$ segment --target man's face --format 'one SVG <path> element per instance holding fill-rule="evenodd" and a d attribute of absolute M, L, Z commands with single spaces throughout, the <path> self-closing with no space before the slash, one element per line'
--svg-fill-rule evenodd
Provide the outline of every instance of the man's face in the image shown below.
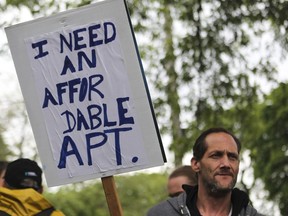
<path fill-rule="evenodd" d="M 171 178 L 168 181 L 167 187 L 168 193 L 170 197 L 174 197 L 177 196 L 184 191 L 182 187 L 183 184 L 186 184 L 190 185 L 190 184 L 189 180 L 187 176 L 179 176 Z"/>
<path fill-rule="evenodd" d="M 214 133 L 210 134 L 206 137 L 207 149 L 201 160 L 197 162 L 199 169 L 199 185 L 201 184 L 208 189 L 208 193 L 216 195 L 226 194 L 232 190 L 236 183 L 239 169 L 239 157 L 237 149 L 237 145 L 232 136 L 231 135 L 222 132 L 218 133 Z"/>

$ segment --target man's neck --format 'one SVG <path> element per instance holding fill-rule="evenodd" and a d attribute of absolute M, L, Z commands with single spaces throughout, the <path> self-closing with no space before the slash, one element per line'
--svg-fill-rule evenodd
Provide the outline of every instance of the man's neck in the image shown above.
<path fill-rule="evenodd" d="M 197 197 L 197 201 L 196 204 L 199 211 L 202 216 L 228 216 L 230 212 L 232 206 L 231 199 L 231 193 L 233 192 L 229 192 L 224 195 L 223 193 L 222 196 L 214 196 L 210 194 L 204 189 L 199 188 Z"/>

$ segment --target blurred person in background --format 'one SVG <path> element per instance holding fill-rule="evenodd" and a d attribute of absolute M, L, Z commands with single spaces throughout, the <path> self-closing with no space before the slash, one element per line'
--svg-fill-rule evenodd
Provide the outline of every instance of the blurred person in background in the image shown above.
<path fill-rule="evenodd" d="M 42 171 L 36 162 L 29 159 L 21 158 L 9 163 L 8 163 L 4 177 L 4 186 L 0 190 L 0 216 L 30 216 L 34 215 L 41 216 L 65 216 L 62 212 L 55 210 L 51 203 L 46 200 L 42 194 L 43 193 L 42 178 Z"/>
<path fill-rule="evenodd" d="M 177 196 L 184 191 L 182 185 L 189 185 L 193 186 L 197 184 L 197 178 L 196 174 L 192 169 L 190 165 L 184 165 L 177 168 L 170 174 L 168 178 L 167 189 L 169 197 L 175 197 Z"/>
<path fill-rule="evenodd" d="M 179 167 L 178 167 L 172 171 L 172 173 L 168 176 L 167 187 L 167 191 L 170 198 L 176 197 L 185 191 L 184 190 L 183 185 L 187 185 L 194 186 L 197 184 L 197 176 L 190 165 L 184 165 Z M 156 207 L 152 207 L 148 212 L 150 212 L 150 210 Z M 167 200 L 163 201 L 165 202 L 170 202 Z M 156 205 L 157 206 L 160 204 Z"/>

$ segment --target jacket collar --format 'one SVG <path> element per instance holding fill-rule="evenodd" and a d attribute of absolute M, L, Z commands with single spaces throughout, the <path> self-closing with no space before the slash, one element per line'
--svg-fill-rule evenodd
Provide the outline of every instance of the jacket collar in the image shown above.
<path fill-rule="evenodd" d="M 232 195 L 231 199 L 232 203 L 232 216 L 236 216 L 240 213 L 242 209 L 247 207 L 247 206 L 250 201 L 248 196 L 244 191 L 237 189 L 239 188 L 234 188 L 232 191 Z M 201 215 L 196 205 L 198 189 L 198 186 L 194 186 L 184 185 L 182 186 L 185 191 L 187 196 L 186 203 L 187 206 L 191 213 L 196 216 L 201 216 Z"/>

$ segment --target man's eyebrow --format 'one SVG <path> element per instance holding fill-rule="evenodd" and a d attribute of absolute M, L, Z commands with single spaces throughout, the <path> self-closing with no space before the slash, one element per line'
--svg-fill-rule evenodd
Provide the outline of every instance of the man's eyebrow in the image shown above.
<path fill-rule="evenodd" d="M 239 156 L 239 154 L 235 152 L 228 152 L 226 153 L 230 156 L 234 156 L 238 158 Z"/>
<path fill-rule="evenodd" d="M 219 154 L 224 154 L 225 151 L 221 150 L 214 150 L 209 153 L 211 155 L 212 154 L 216 154 L 214 153 Z"/>
<path fill-rule="evenodd" d="M 224 150 L 214 150 L 210 152 L 209 155 L 216 154 L 224 154 L 226 151 L 228 155 L 233 155 L 238 156 L 240 155 L 236 152 L 232 152 Z"/>
<path fill-rule="evenodd" d="M 217 150 L 213 150 L 215 151 L 212 151 L 208 153 L 208 157 L 218 156 L 218 157 L 223 155 L 224 153 L 224 151 Z"/>

